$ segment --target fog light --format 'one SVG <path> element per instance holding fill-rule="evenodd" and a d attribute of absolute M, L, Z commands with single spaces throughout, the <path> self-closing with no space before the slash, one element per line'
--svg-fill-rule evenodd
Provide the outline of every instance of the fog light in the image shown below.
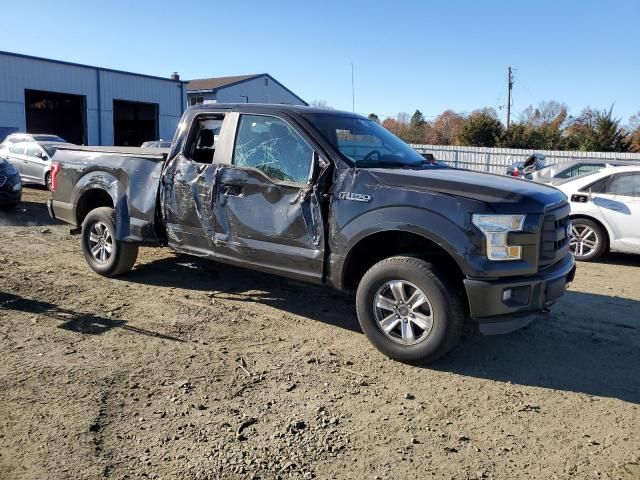
<path fill-rule="evenodd" d="M 502 298 L 503 302 L 506 301 L 510 300 L 512 296 L 512 289 L 511 288 L 503 290 Z"/>

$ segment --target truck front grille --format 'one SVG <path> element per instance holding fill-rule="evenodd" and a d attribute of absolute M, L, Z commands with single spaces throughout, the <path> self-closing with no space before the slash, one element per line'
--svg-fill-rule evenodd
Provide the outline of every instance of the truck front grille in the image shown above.
<path fill-rule="evenodd" d="M 570 234 L 569 230 L 570 222 L 570 207 L 568 203 L 564 202 L 563 204 L 546 212 L 544 216 L 541 232 L 539 256 L 539 267 L 543 268 L 553 264 L 562 258 L 567 254 L 569 247 Z"/>

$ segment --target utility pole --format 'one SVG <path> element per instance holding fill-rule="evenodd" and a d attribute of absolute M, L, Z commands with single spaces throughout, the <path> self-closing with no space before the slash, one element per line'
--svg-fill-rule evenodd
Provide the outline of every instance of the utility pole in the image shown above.
<path fill-rule="evenodd" d="M 509 65 L 508 70 L 508 88 L 507 109 L 507 113 L 506 126 L 507 130 L 508 130 L 510 126 L 511 104 L 511 95 L 513 84 L 513 76 L 511 67 Z"/>

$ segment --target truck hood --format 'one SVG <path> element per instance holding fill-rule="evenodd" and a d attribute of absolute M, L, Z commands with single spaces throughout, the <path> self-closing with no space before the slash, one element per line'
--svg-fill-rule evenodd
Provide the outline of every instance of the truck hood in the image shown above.
<path fill-rule="evenodd" d="M 409 170 L 405 169 L 367 169 L 373 178 L 381 184 L 396 188 L 429 191 L 458 196 L 486 202 L 498 213 L 540 213 L 550 206 L 566 201 L 566 195 L 556 188 L 529 181 L 501 175 L 483 173 L 465 170 L 447 168 L 443 169 Z"/>

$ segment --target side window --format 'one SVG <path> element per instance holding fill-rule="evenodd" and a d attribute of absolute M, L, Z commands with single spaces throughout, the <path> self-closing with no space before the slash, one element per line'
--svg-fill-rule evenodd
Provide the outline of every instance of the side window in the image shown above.
<path fill-rule="evenodd" d="M 21 155 L 24 154 L 26 145 L 25 143 L 15 143 L 11 145 L 9 149 L 11 153 L 17 154 Z"/>
<path fill-rule="evenodd" d="M 306 184 L 309 178 L 313 157 L 313 151 L 303 138 L 284 121 L 274 117 L 257 115 L 241 115 L 238 127 L 233 157 L 233 164 L 242 167 L 250 167 L 260 170 L 273 180 L 289 182 L 299 184 Z"/>
<path fill-rule="evenodd" d="M 39 146 L 33 143 L 28 143 L 26 147 L 26 152 L 25 154 L 30 157 L 39 158 L 43 157 L 42 156 L 42 151 Z"/>
<path fill-rule="evenodd" d="M 223 114 L 218 115 L 202 117 L 195 120 L 189 136 L 189 142 L 186 151 L 186 156 L 197 163 L 212 164 L 216 146 L 220 133 L 224 118 Z"/>
<path fill-rule="evenodd" d="M 620 173 L 613 176 L 606 190 L 606 193 L 613 195 L 640 197 L 640 173 Z"/>
<path fill-rule="evenodd" d="M 604 192 L 609 181 L 611 177 L 607 176 L 595 182 L 584 187 L 579 190 L 581 192 L 587 192 L 591 191 L 593 193 L 602 193 Z"/>
<path fill-rule="evenodd" d="M 572 177 L 600 170 L 605 165 L 597 164 L 584 164 L 578 165 L 573 167 L 571 173 Z"/>

